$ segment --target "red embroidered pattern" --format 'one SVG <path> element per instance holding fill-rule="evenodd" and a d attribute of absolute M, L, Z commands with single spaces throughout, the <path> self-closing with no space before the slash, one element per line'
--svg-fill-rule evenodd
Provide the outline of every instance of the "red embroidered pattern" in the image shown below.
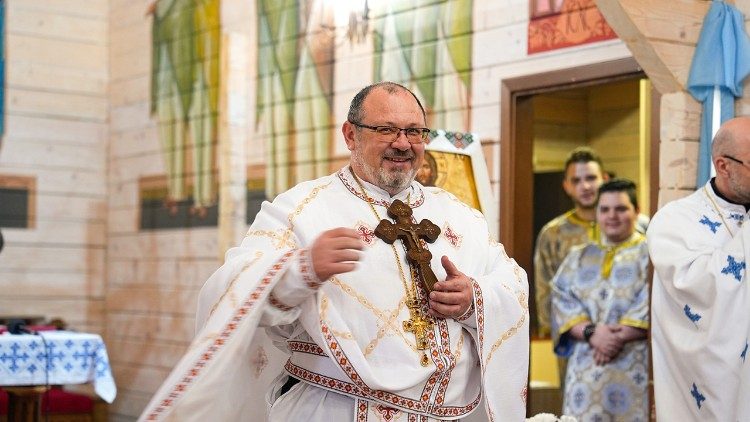
<path fill-rule="evenodd" d="M 354 195 L 366 202 L 372 203 L 374 205 L 379 205 L 387 208 L 391 204 L 384 200 L 377 200 L 371 197 L 367 197 L 349 180 L 350 174 L 347 167 L 344 168 L 340 169 L 337 175 L 346 188 Z M 421 206 L 424 202 L 424 193 L 422 189 L 418 187 L 414 200 L 409 205 L 412 209 Z"/>
<path fill-rule="evenodd" d="M 376 411 L 381 414 L 383 421 L 389 422 L 393 421 L 395 416 L 399 414 L 401 411 L 397 409 L 379 404 L 375 406 Z"/>
<path fill-rule="evenodd" d="M 481 394 L 472 402 L 462 407 L 451 406 L 443 407 L 433 405 L 426 401 L 419 401 L 380 390 L 374 390 L 367 386 L 351 365 L 340 347 L 331 334 L 327 325 L 322 324 L 321 329 L 324 336 L 327 340 L 332 353 L 332 357 L 353 382 L 346 382 L 309 371 L 294 364 L 289 360 L 284 367 L 288 373 L 300 379 L 327 389 L 340 392 L 348 395 L 390 404 L 402 409 L 439 416 L 451 416 L 458 417 L 466 414 L 478 406 L 481 398 Z"/>
<path fill-rule="evenodd" d="M 470 306 L 464 314 L 460 316 L 455 318 L 456 321 L 461 322 L 468 320 L 474 314 L 475 306 L 473 302 L 472 302 Z M 472 280 L 472 284 L 474 282 L 473 278 Z"/>
<path fill-rule="evenodd" d="M 296 250 L 290 250 L 281 257 L 271 268 L 262 279 L 254 291 L 249 294 L 245 301 L 234 313 L 232 317 L 212 344 L 207 347 L 198 359 L 166 396 L 148 416 L 147 420 L 157 420 L 161 417 L 166 416 L 167 412 L 197 378 L 208 363 L 212 360 L 234 333 L 239 325 L 253 307 L 257 305 L 262 294 L 274 277 L 283 267 L 285 262 L 294 254 Z"/>
<path fill-rule="evenodd" d="M 314 343 L 305 342 L 294 340 L 288 340 L 287 344 L 291 352 L 298 352 L 317 355 L 322 356 L 328 356 L 326 352 L 320 347 Z"/>
<path fill-rule="evenodd" d="M 357 222 L 359 223 L 355 226 L 355 230 L 358 234 L 362 241 L 370 245 L 374 244 L 375 238 L 375 234 L 373 230 L 362 222 Z"/>
<path fill-rule="evenodd" d="M 269 295 L 269 304 L 270 304 L 274 307 L 282 311 L 289 311 L 293 309 L 293 307 L 284 304 L 277 299 L 273 292 L 272 291 Z"/>
<path fill-rule="evenodd" d="M 462 242 L 463 236 L 458 234 L 450 227 L 448 223 L 446 223 L 442 231 L 443 235 L 446 239 L 454 248 L 458 249 Z"/>
<path fill-rule="evenodd" d="M 303 280 L 310 289 L 316 290 L 322 285 L 323 281 L 319 280 L 316 275 L 312 271 L 312 266 L 310 261 L 309 250 L 306 248 L 300 250 L 299 255 L 299 271 L 302 276 Z"/>
<path fill-rule="evenodd" d="M 367 402 L 363 400 L 357 399 L 357 421 L 360 422 L 367 422 L 368 417 L 367 412 L 368 414 L 368 404 Z"/>

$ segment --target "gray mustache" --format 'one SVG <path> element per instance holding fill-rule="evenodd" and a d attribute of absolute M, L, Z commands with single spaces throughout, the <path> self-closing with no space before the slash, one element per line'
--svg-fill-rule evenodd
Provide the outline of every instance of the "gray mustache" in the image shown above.
<path fill-rule="evenodd" d="M 411 159 L 415 158 L 413 152 L 407 151 L 393 151 L 395 152 L 388 153 L 383 156 L 383 158 L 407 158 Z"/>

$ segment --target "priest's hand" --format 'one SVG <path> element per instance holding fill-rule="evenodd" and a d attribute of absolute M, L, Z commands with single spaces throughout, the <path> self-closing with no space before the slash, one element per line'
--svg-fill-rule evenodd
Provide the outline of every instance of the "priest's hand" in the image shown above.
<path fill-rule="evenodd" d="M 360 253 L 364 248 L 364 243 L 360 238 L 356 231 L 348 228 L 342 227 L 330 230 L 324 232 L 315 240 L 310 248 L 310 257 L 313 269 L 319 280 L 324 281 L 329 279 L 335 275 L 352 271 L 356 268 L 356 264 L 360 259 Z"/>
<path fill-rule="evenodd" d="M 589 341 L 589 343 L 594 350 L 594 357 L 597 364 L 601 365 L 606 363 L 615 358 L 622 348 L 624 343 L 621 338 L 617 335 L 619 328 L 604 324 L 598 324 L 594 332 Z"/>
<path fill-rule="evenodd" d="M 435 283 L 433 291 L 430 293 L 429 306 L 429 311 L 430 315 L 440 318 L 456 318 L 462 315 L 469 310 L 473 302 L 473 291 L 471 279 L 457 269 L 447 256 L 441 257 L 441 263 L 447 274 L 446 280 Z"/>

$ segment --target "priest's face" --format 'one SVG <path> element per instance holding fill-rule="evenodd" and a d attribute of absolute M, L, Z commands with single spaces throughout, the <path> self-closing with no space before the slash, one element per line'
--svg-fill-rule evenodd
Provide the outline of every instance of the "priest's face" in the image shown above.
<path fill-rule="evenodd" d="M 425 146 L 425 142 L 410 142 L 405 131 L 400 131 L 395 135 L 383 135 L 372 129 L 355 125 L 354 123 L 373 127 L 380 126 L 388 126 L 398 128 L 425 128 L 425 123 L 422 110 L 410 93 L 402 90 L 390 93 L 381 88 L 376 88 L 364 99 L 362 118 L 361 122 L 345 122 L 342 129 L 348 147 L 351 152 L 351 164 L 356 174 L 363 179 L 394 195 L 408 187 L 414 178 L 423 160 Z"/>
<path fill-rule="evenodd" d="M 638 211 L 631 202 L 627 193 L 620 191 L 608 191 L 601 194 L 598 201 L 597 208 L 597 221 L 603 234 L 604 234 L 608 241 L 618 243 L 626 240 L 634 233 Z"/>
<path fill-rule="evenodd" d="M 576 207 L 584 209 L 591 209 L 595 207 L 597 198 L 597 190 L 604 180 L 603 172 L 598 163 L 594 161 L 584 162 L 572 162 L 566 169 L 563 185 L 564 190 L 573 201 Z"/>

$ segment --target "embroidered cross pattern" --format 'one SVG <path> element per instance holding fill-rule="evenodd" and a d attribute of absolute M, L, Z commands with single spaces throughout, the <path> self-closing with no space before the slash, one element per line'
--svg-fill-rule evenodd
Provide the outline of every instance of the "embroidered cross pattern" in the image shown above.
<path fill-rule="evenodd" d="M 697 326 L 697 321 L 701 319 L 702 317 L 701 315 L 697 313 L 693 313 L 689 305 L 687 303 L 684 307 L 684 312 L 687 317 Z"/>
<path fill-rule="evenodd" d="M 355 228 L 358 234 L 362 241 L 370 245 L 372 244 L 375 237 L 375 233 L 371 229 L 365 225 L 360 223 Z"/>
<path fill-rule="evenodd" d="M 443 233 L 446 238 L 449 242 L 454 248 L 458 248 L 460 246 L 461 240 L 461 236 L 459 236 L 446 222 L 446 224 L 443 230 Z"/>
<path fill-rule="evenodd" d="M 746 340 L 746 343 L 742 352 L 740 356 L 742 359 L 744 364 L 744 362 L 745 362 L 748 349 L 749 345 L 750 346 Z"/>
<path fill-rule="evenodd" d="M 703 215 L 703 218 L 698 222 L 705 225 L 713 232 L 711 233 L 715 233 L 717 232 L 717 228 L 721 226 L 721 223 L 717 221 L 713 221 L 708 218 L 707 216 Z"/>
<path fill-rule="evenodd" d="M 387 210 L 389 216 L 397 221 L 394 223 L 385 219 L 381 220 L 375 230 L 375 235 L 388 244 L 392 244 L 400 237 L 406 246 L 407 252 L 407 260 L 417 267 L 419 276 L 423 285 L 427 291 L 432 291 L 437 279 L 429 264 L 432 257 L 431 252 L 423 247 L 420 241 L 421 238 L 430 243 L 434 242 L 439 236 L 441 231 L 439 227 L 427 219 L 423 219 L 420 223 L 414 224 L 411 219 L 413 212 L 411 208 L 400 200 L 394 200 Z"/>
<path fill-rule="evenodd" d="M 13 343 L 10 348 L 13 353 L 11 354 L 4 353 L 0 355 L 0 359 L 4 364 L 7 360 L 11 362 L 9 368 L 12 372 L 16 372 L 20 368 L 17 363 L 19 361 L 26 362 L 30 357 L 26 352 L 19 354 L 18 352 L 21 347 L 18 343 Z"/>
<path fill-rule="evenodd" d="M 691 395 L 695 398 L 697 405 L 697 407 L 700 409 L 702 405 L 702 402 L 706 400 L 705 396 L 704 395 L 700 393 L 695 383 L 692 384 Z"/>
<path fill-rule="evenodd" d="M 730 274 L 739 282 L 743 278 L 741 273 L 746 267 L 746 263 L 743 261 L 739 261 L 735 260 L 735 258 L 728 254 L 727 259 L 727 267 L 723 268 L 721 271 L 722 274 Z"/>

